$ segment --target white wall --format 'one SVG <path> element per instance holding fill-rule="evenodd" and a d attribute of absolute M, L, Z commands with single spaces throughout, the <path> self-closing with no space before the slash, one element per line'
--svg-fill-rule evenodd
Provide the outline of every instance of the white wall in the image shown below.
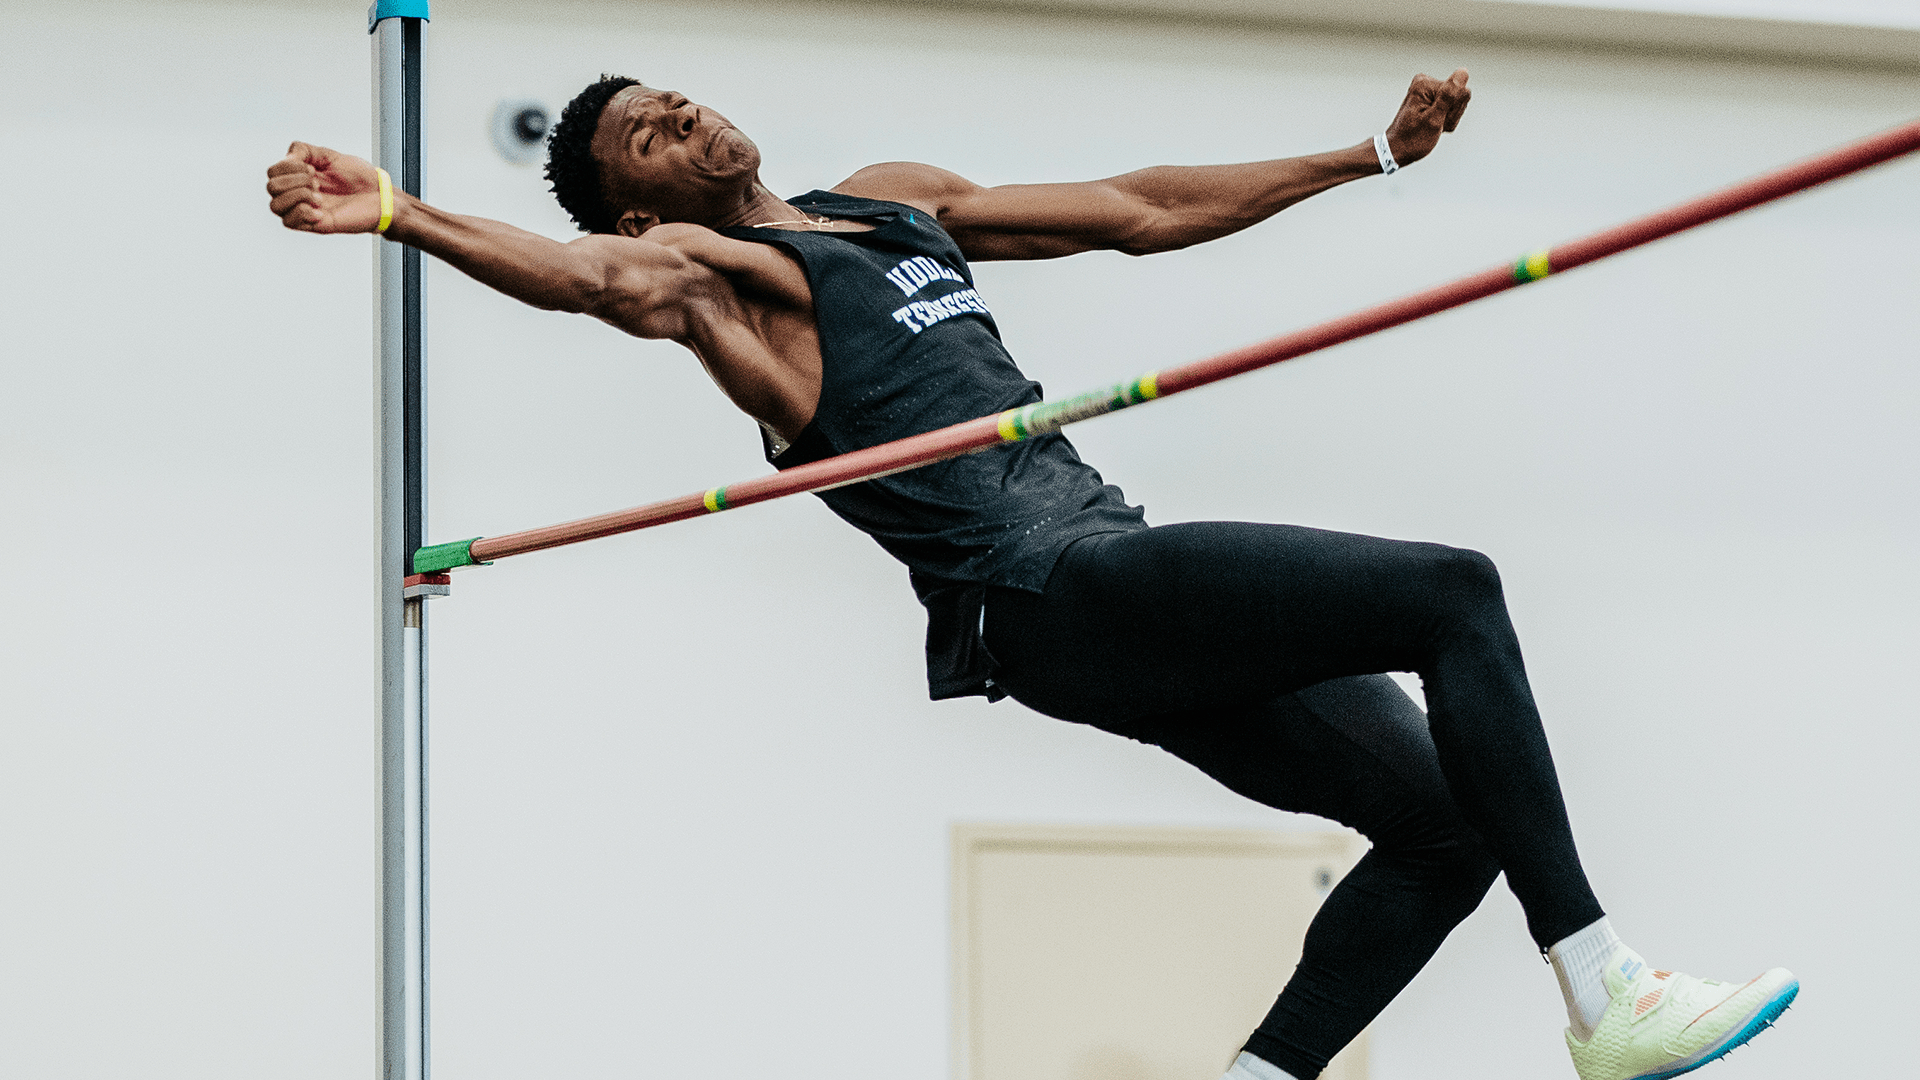
<path fill-rule="evenodd" d="M 368 50 L 358 5 L 310 8 L 0 5 L 3 380 L 0 395 L 0 544 L 0 1076 L 370 1076 L 372 889 L 370 241 L 284 234 L 264 211 L 263 168 L 294 138 L 365 148 Z M 1916 622 L 1913 290 L 1920 284 L 1920 163 L 1910 162 L 1371 341 L 1077 430 L 1077 444 L 1159 522 L 1212 517 L 1282 520 L 1478 546 L 1501 562 L 1590 872 L 1621 930 L 1658 963 L 1728 978 L 1784 962 L 1807 984 L 1787 1023 L 1722 1069 L 1753 1078 L 1896 1071 L 1906 1008 L 1883 979 L 1920 961 L 1901 925 L 1913 896 Z M 471 571 L 433 608 L 435 1063 L 445 1076 L 649 1075 L 744 1066 L 805 1076 L 941 1077 L 946 1070 L 946 828 L 954 819 L 1319 827 L 1244 803 L 1159 752 L 1001 704 L 925 702 L 917 611 L 899 568 L 811 501 L 796 500 Z M 568 234 L 534 172 L 494 158 L 484 128 L 495 100 L 529 94 L 557 104 L 603 69 L 627 72 L 712 102 L 761 141 L 776 191 L 825 186 L 872 159 L 930 159 L 985 182 L 1082 178 L 1151 163 L 1242 159 L 1353 144 L 1385 123 L 1411 71 L 1471 67 L 1477 96 L 1464 129 L 1418 168 L 1334 192 L 1247 234 L 1182 254 L 979 269 L 1015 354 L 1057 394 L 1203 355 L 1492 264 L 1909 118 L 1920 78 L 1838 71 L 882 8 L 549 7 L 540 19 L 446 1 L 430 33 L 428 194 L 451 207 Z M 677 349 L 520 308 L 438 268 L 430 279 L 432 539 L 499 533 L 757 474 L 756 436 Z M 1557 996 L 1502 888 L 1376 1028 L 1377 1078 L 1567 1076 Z"/>

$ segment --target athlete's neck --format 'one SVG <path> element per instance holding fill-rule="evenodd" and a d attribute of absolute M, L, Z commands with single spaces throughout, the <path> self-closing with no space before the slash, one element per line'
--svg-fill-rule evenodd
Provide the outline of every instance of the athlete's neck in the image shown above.
<path fill-rule="evenodd" d="M 718 220 L 707 224 L 712 228 L 749 226 L 764 222 L 798 220 L 806 216 L 803 212 L 775 196 L 759 182 L 756 176 L 738 204 Z"/>

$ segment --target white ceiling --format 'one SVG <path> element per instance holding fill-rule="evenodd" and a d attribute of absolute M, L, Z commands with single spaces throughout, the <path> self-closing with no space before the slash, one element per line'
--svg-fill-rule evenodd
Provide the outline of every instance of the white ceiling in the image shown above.
<path fill-rule="evenodd" d="M 1583 4 L 1574 0 L 1498 0 L 1502 2 L 1537 6 L 1592 7 L 1685 14 L 1786 20 L 1854 25 L 1920 29 L 1920 0 L 1600 0 Z"/>

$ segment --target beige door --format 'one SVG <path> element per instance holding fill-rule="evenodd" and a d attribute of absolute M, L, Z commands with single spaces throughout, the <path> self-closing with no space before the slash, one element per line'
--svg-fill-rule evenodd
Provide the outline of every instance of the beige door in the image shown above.
<path fill-rule="evenodd" d="M 954 1047 L 956 1080 L 1217 1080 L 1266 1011 L 1298 960 L 1303 933 L 1320 900 L 1366 848 L 1352 832 L 1288 833 L 1242 830 L 962 825 L 953 829 Z M 1364 1080 L 1364 1035 L 1332 1062 L 1326 1080 Z"/>

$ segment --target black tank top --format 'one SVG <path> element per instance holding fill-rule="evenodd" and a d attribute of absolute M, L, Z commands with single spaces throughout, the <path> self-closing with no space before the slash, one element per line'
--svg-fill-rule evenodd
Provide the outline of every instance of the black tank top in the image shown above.
<path fill-rule="evenodd" d="M 812 421 L 788 448 L 767 439 L 768 461 L 782 469 L 907 437 L 1041 400 L 1041 387 L 1021 374 L 1003 344 L 957 245 L 932 217 L 910 206 L 816 191 L 788 202 L 812 214 L 873 222 L 873 231 L 829 234 L 754 228 L 722 228 L 729 237 L 778 245 L 802 261 L 812 290 L 823 361 L 822 395 Z M 991 680 L 993 664 L 979 638 L 981 604 L 988 584 L 1040 593 L 1062 550 L 1088 534 L 1145 529 L 1143 513 L 1081 460 L 1064 435 L 1052 434 L 818 494 L 832 510 L 908 566 L 915 591 L 929 612 L 927 655 L 931 697 L 1002 696 Z"/>

